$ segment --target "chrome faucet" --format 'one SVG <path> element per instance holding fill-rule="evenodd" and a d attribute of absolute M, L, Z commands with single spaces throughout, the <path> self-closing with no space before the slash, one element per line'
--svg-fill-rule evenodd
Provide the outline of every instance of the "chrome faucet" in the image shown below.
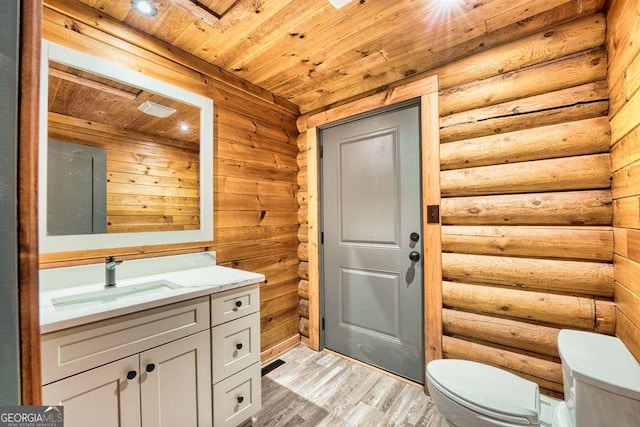
<path fill-rule="evenodd" d="M 116 267 L 122 263 L 122 260 L 116 262 L 116 258 L 113 256 L 107 256 L 105 259 L 105 287 L 112 287 L 116 286 Z"/>

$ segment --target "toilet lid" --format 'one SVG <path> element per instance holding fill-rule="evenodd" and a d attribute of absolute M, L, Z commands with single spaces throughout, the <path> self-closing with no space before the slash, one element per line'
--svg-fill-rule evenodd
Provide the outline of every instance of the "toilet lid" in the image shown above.
<path fill-rule="evenodd" d="M 449 397 L 461 405 L 494 418 L 508 420 L 512 422 L 520 418 L 524 424 L 537 424 L 539 420 L 539 393 L 537 384 L 495 367 L 471 361 L 452 359 L 431 361 L 427 366 L 427 373 L 432 382 L 442 390 L 446 390 Z"/>

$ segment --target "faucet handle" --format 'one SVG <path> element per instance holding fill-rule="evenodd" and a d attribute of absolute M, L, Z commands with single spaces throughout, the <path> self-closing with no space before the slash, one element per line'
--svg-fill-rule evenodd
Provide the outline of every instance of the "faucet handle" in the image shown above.
<path fill-rule="evenodd" d="M 110 264 L 119 265 L 123 263 L 123 260 L 116 260 L 116 257 L 114 256 L 108 256 L 106 257 L 105 258 L 105 262 L 106 264 Z"/>

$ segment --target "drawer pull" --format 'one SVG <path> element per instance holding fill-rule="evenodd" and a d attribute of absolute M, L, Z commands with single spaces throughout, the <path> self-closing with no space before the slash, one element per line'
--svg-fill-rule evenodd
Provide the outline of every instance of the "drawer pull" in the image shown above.
<path fill-rule="evenodd" d="M 242 301 L 239 300 L 235 302 L 235 306 L 238 308 L 240 308 L 242 305 Z"/>
<path fill-rule="evenodd" d="M 242 396 L 238 396 L 237 399 L 238 404 L 242 404 L 244 400 L 244 397 Z"/>
<path fill-rule="evenodd" d="M 146 370 L 147 373 L 150 373 L 154 371 L 155 369 L 155 364 L 151 363 L 147 365 L 145 370 Z"/>
<path fill-rule="evenodd" d="M 128 380 L 132 380 L 137 376 L 137 372 L 133 370 L 132 370 L 127 373 L 127 378 Z"/>
<path fill-rule="evenodd" d="M 243 348 L 243 344 L 242 343 L 238 343 L 237 345 L 236 343 L 236 348 L 237 350 L 241 350 Z"/>

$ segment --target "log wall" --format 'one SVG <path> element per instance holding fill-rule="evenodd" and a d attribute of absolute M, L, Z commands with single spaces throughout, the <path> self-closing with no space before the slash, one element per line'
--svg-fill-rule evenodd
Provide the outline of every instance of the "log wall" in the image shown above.
<path fill-rule="evenodd" d="M 121 64 L 211 98 L 214 102 L 214 203 L 214 242 L 109 249 L 108 253 L 125 259 L 149 256 L 216 250 L 219 264 L 264 273 L 267 279 L 261 287 L 261 342 L 263 355 L 272 356 L 275 350 L 279 351 L 298 342 L 298 221 L 296 145 L 297 131 L 295 123 L 298 113 L 295 106 L 219 70 L 187 54 L 112 20 L 75 2 L 67 0 L 47 0 L 44 9 L 43 36 L 47 39 Z M 41 268 L 96 262 L 102 260 L 107 251 L 95 251 L 49 254 L 40 258 Z"/>
<path fill-rule="evenodd" d="M 609 149 L 611 135 L 608 118 L 607 54 L 605 48 L 605 16 L 596 13 L 567 23 L 558 24 L 550 14 L 521 23 L 535 27 L 529 34 L 518 33 L 519 38 L 433 70 L 440 80 L 439 108 L 440 120 L 441 195 L 444 357 L 476 360 L 502 367 L 538 383 L 545 394 L 562 394 L 562 375 L 556 340 L 561 327 L 613 334 L 615 330 L 611 172 Z M 300 334 L 309 335 L 308 308 L 308 273 L 306 236 L 307 200 L 306 190 L 303 185 L 298 192 L 300 228 L 299 259 Z M 299 134 L 299 184 L 306 181 L 305 133 Z M 304 115 L 297 122 L 302 133 L 307 126 Z"/>
<path fill-rule="evenodd" d="M 613 174 L 612 189 L 614 207 L 613 218 L 615 242 L 614 268 L 616 313 L 616 334 L 621 338 L 636 357 L 640 360 L 640 283 L 638 279 L 640 272 L 640 182 L 638 178 L 640 169 L 640 92 L 640 47 L 637 42 L 640 32 L 640 6 L 636 0 L 617 0 L 608 2 L 607 9 L 608 30 L 607 35 L 607 47 L 609 54 L 609 71 L 608 76 L 611 104 L 609 114 L 612 135 L 611 142 L 611 157 Z"/>
<path fill-rule="evenodd" d="M 610 334 L 615 332 L 611 190 L 610 132 L 607 114 L 608 99 L 604 16 L 598 13 L 502 46 L 500 57 L 478 78 L 466 80 L 462 71 L 455 84 L 441 88 L 440 95 L 443 279 L 443 356 L 475 360 L 505 368 L 535 382 L 548 394 L 562 394 L 562 378 L 556 340 L 561 327 Z M 534 59 L 522 52 L 535 52 Z M 465 61 L 472 66 L 473 57 Z"/>
<path fill-rule="evenodd" d="M 301 132 L 298 136 L 297 143 L 299 150 L 297 157 L 297 163 L 299 167 L 298 176 L 298 182 L 300 186 L 297 199 L 299 204 L 298 217 L 300 224 L 298 232 L 298 236 L 300 243 L 298 247 L 298 255 L 300 262 L 298 271 L 299 281 L 298 287 L 299 303 L 299 330 L 302 341 L 308 343 L 309 333 L 309 256 L 308 198 L 308 192 L 306 176 L 307 174 L 307 143 L 306 122 L 301 127 Z"/>

